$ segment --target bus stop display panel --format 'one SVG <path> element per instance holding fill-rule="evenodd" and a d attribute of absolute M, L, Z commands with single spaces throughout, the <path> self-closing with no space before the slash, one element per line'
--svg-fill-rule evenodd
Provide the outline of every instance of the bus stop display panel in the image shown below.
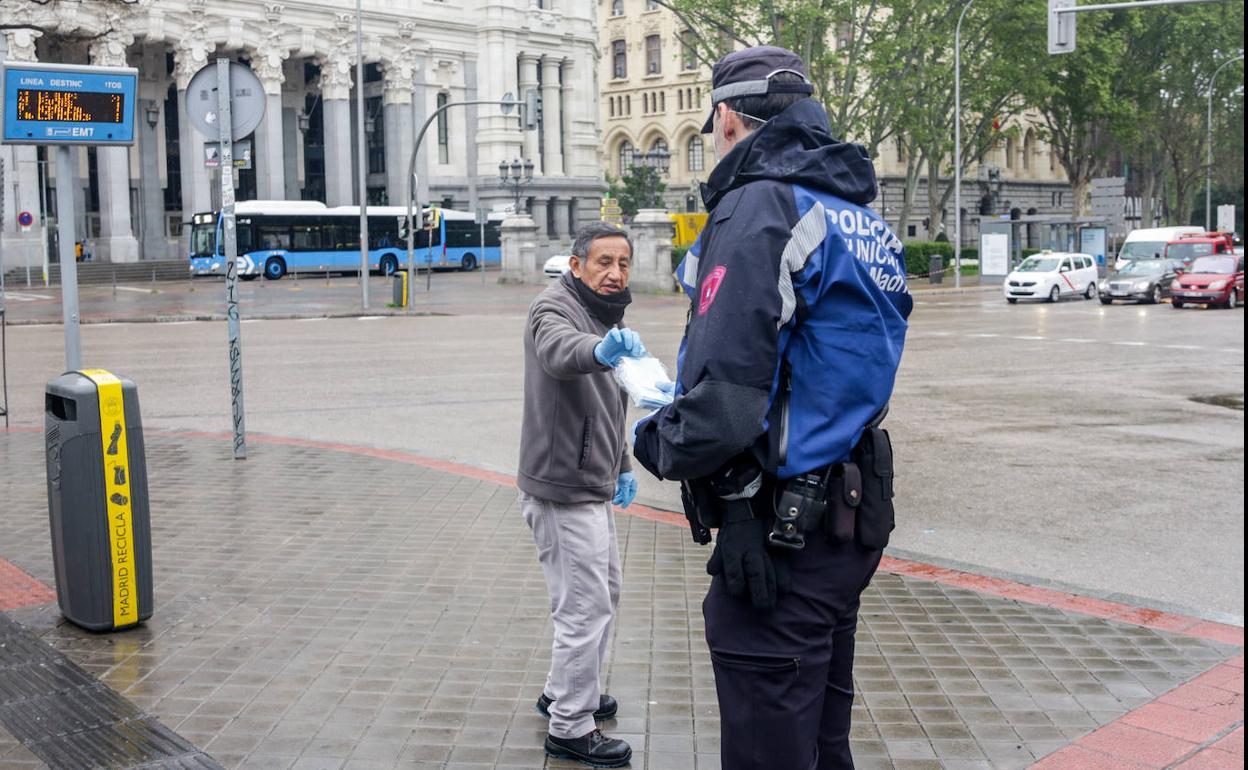
<path fill-rule="evenodd" d="M 26 63 L 7 63 L 4 68 L 4 112 L 3 139 L 5 143 L 50 144 L 132 144 L 134 140 L 134 123 L 137 71 L 131 68 L 80 67 Z"/>

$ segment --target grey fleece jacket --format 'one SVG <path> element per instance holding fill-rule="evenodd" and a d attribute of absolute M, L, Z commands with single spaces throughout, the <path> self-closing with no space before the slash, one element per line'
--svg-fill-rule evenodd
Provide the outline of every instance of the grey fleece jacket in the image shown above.
<path fill-rule="evenodd" d="M 589 313 L 569 281 L 574 280 L 569 273 L 542 292 L 530 306 L 524 339 L 525 358 L 524 405 L 518 479 L 518 488 L 532 496 L 561 503 L 601 502 L 613 498 L 619 474 L 632 469 L 624 435 L 627 396 L 617 385 L 610 369 L 597 361 L 593 351 L 609 328 Z"/>

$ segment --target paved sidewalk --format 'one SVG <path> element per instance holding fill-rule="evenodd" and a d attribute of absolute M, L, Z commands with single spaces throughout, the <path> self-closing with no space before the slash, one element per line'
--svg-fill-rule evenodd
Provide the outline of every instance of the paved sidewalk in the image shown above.
<path fill-rule="evenodd" d="M 149 716 L 226 768 L 508 768 L 573 767 L 545 760 L 540 746 L 546 723 L 532 709 L 549 663 L 549 610 L 535 550 L 506 477 L 400 453 L 254 436 L 246 462 L 232 461 L 225 436 L 150 432 L 147 437 L 156 587 L 155 615 L 146 625 L 120 634 L 91 634 L 64 622 L 44 586 L 52 584 L 41 432 L 0 432 L 0 533 L 0 604 L 24 641 L 0 649 L 0 768 L 39 766 L 49 744 L 18 743 L 13 712 L 23 696 L 5 689 L 4 671 L 38 655 L 99 678 L 137 714 L 64 734 L 63 741 L 90 731 L 102 740 Z M 1023 768 L 1049 756 L 1042 767 L 1243 767 L 1243 630 L 889 559 L 864 597 L 855 674 L 859 693 L 852 739 L 860 768 Z M 606 687 L 621 700 L 620 717 L 604 727 L 635 746 L 633 767 L 669 770 L 718 767 L 718 709 L 700 621 L 707 549 L 695 546 L 674 515 L 642 509 L 618 517 L 625 583 Z"/>

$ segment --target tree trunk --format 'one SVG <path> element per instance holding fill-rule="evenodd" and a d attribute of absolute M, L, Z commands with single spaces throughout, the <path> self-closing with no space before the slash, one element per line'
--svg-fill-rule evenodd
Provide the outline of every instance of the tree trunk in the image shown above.
<path fill-rule="evenodd" d="M 903 190 L 903 202 L 901 212 L 896 225 L 896 235 L 904 241 L 908 228 L 909 222 L 913 209 L 919 177 L 920 161 L 914 154 L 908 155 Z"/>
<path fill-rule="evenodd" d="M 1154 226 L 1155 216 L 1155 199 L 1157 188 L 1158 175 L 1156 171 L 1150 170 L 1144 174 L 1140 193 L 1140 219 L 1139 228 L 1149 228 Z"/>
<path fill-rule="evenodd" d="M 927 192 L 928 213 L 930 225 L 928 239 L 935 240 L 936 235 L 944 231 L 940 191 L 940 181 L 939 177 L 940 163 L 938 157 L 928 156 L 927 161 Z"/>

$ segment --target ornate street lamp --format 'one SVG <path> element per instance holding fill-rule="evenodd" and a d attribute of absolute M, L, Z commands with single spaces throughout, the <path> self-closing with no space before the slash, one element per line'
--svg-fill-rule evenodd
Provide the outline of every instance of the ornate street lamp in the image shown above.
<path fill-rule="evenodd" d="M 512 188 L 514 202 L 513 209 L 514 213 L 521 213 L 520 204 L 520 187 L 533 183 L 534 163 L 529 159 L 514 159 L 509 163 L 503 160 L 499 165 L 499 176 L 501 184 Z"/>

